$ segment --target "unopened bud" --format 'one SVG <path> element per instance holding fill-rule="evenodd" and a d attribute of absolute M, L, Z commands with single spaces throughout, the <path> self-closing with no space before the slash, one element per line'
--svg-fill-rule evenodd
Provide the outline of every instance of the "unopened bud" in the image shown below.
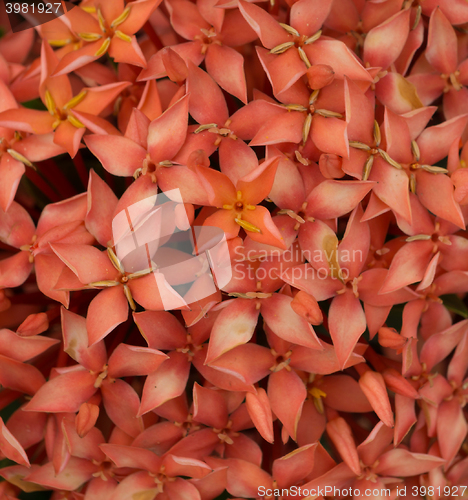
<path fill-rule="evenodd" d="M 345 174 L 342 169 L 342 158 L 334 154 L 321 154 L 319 161 L 319 167 L 320 171 L 325 178 L 331 179 L 342 178 Z"/>
<path fill-rule="evenodd" d="M 318 65 L 313 65 L 308 69 L 306 74 L 307 76 L 309 85 L 311 89 L 320 89 L 332 83 L 335 77 L 335 74 L 332 67 L 328 65 L 324 64 L 316 64 Z"/>
<path fill-rule="evenodd" d="M 380 373 L 370 370 L 367 371 L 360 377 L 359 384 L 361 388 L 375 412 L 380 419 L 387 427 L 394 427 L 394 418 L 384 379 Z"/>
<path fill-rule="evenodd" d="M 314 325 L 320 325 L 323 321 L 323 317 L 322 312 L 319 306 L 317 301 L 314 297 L 307 293 L 303 291 L 299 291 L 296 295 L 291 303 L 291 308 L 300 316 L 310 323 Z"/>
<path fill-rule="evenodd" d="M 80 409 L 75 419 L 75 427 L 78 435 L 82 438 L 93 428 L 96 422 L 99 415 L 99 408 L 96 404 L 84 403 L 80 405 Z"/>
<path fill-rule="evenodd" d="M 182 83 L 187 78 L 188 72 L 187 66 L 181 56 L 171 49 L 167 47 L 161 51 L 162 61 L 166 70 L 169 79 L 177 83 Z"/>
<path fill-rule="evenodd" d="M 30 314 L 23 322 L 18 328 L 16 333 L 20 336 L 25 337 L 33 336 L 42 333 L 48 329 L 49 325 L 48 317 L 46 313 L 38 313 L 36 314 Z"/>
<path fill-rule="evenodd" d="M 397 350 L 403 348 L 407 340 L 407 339 L 401 336 L 395 329 L 386 327 L 381 327 L 378 333 L 378 339 L 379 343 L 382 347 L 386 347 L 388 348 Z"/>

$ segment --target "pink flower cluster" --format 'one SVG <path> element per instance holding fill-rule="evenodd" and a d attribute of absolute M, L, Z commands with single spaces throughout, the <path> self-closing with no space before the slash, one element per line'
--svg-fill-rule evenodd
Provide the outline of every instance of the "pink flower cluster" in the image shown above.
<path fill-rule="evenodd" d="M 9 500 L 50 489 L 52 500 L 154 500 L 274 499 L 338 497 L 456 499 L 468 493 L 468 310 L 464 302 L 468 289 L 468 2 L 462 0 L 139 0 L 83 0 L 68 13 L 34 29 L 5 34 L 0 40 L 0 451 L 0 499 Z M 180 248 L 184 232 L 201 235 L 195 244 L 207 250 L 209 229 L 222 236 L 223 267 L 230 277 L 222 283 L 203 253 Z M 168 204 L 157 206 L 163 192 Z"/>

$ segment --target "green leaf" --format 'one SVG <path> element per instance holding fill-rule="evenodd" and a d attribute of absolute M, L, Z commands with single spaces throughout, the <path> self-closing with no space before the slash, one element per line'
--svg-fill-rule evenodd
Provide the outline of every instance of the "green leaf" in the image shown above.
<path fill-rule="evenodd" d="M 27 108 L 32 109 L 44 111 L 47 111 L 47 109 L 43 103 L 40 98 L 35 98 L 37 99 L 32 100 L 22 103 L 23 106 Z"/>
<path fill-rule="evenodd" d="M 447 294 L 449 295 L 444 295 L 440 297 L 442 300 L 444 305 L 448 310 L 457 314 L 464 318 L 468 318 L 468 309 L 464 302 L 455 294 Z"/>

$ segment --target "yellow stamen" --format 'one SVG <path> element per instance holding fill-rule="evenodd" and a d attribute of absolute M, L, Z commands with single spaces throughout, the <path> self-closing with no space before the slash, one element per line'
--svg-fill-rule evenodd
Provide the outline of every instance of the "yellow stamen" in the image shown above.
<path fill-rule="evenodd" d="M 71 124 L 77 128 L 85 128 L 85 126 L 82 122 L 72 115 L 71 114 L 67 116 L 67 119 Z"/>
<path fill-rule="evenodd" d="M 71 43 L 72 40 L 70 39 L 61 39 L 57 40 L 50 40 L 48 41 L 49 43 L 52 47 L 62 47 L 70 43 Z"/>
<path fill-rule="evenodd" d="M 69 109 L 73 108 L 79 104 L 86 96 L 87 94 L 87 90 L 82 90 L 80 93 L 75 96 L 63 106 L 63 109 Z"/>
<path fill-rule="evenodd" d="M 298 52 L 301 59 L 303 61 L 307 68 L 309 68 L 312 66 L 305 52 L 302 48 L 303 47 L 298 47 Z"/>
<path fill-rule="evenodd" d="M 435 166 L 427 165 L 421 165 L 421 168 L 426 171 L 434 174 L 443 173 L 448 173 L 448 170 L 444 168 Z"/>
<path fill-rule="evenodd" d="M 322 33 L 322 30 L 319 30 L 312 36 L 307 39 L 304 43 L 306 45 L 310 44 L 314 42 L 319 39 Z"/>
<path fill-rule="evenodd" d="M 290 48 L 294 46 L 294 42 L 286 42 L 284 43 L 279 45 L 270 50 L 270 53 L 275 54 L 279 54 L 283 53 L 289 49 Z"/>
<path fill-rule="evenodd" d="M 235 222 L 247 231 L 258 233 L 261 233 L 261 230 L 259 228 L 252 224 L 246 221 L 236 217 Z"/>
<path fill-rule="evenodd" d="M 33 167 L 32 163 L 25 157 L 23 155 L 12 149 L 8 149 L 7 152 L 15 159 L 30 167 Z"/>
<path fill-rule="evenodd" d="M 242 200 L 242 193 L 241 191 L 237 191 L 236 196 L 237 196 L 237 200 L 240 201 Z"/>
<path fill-rule="evenodd" d="M 400 170 L 402 169 L 402 166 L 397 162 L 390 157 L 387 152 L 384 151 L 380 149 L 378 150 L 383 159 L 387 161 L 390 165 Z"/>
<path fill-rule="evenodd" d="M 419 241 L 423 241 L 432 239 L 430 235 L 420 234 L 418 235 L 411 236 L 405 239 L 406 242 Z"/>
<path fill-rule="evenodd" d="M 115 33 L 116 36 L 121 39 L 129 43 L 131 43 L 132 39 L 131 36 L 128 35 L 122 32 L 123 31 L 116 30 Z"/>
<path fill-rule="evenodd" d="M 292 36 L 297 36 L 299 37 L 300 35 L 298 31 L 289 25 L 283 23 L 279 23 L 282 28 L 289 34 L 294 35 Z"/>
<path fill-rule="evenodd" d="M 134 311 L 136 310 L 136 306 L 134 301 L 130 290 L 127 285 L 124 285 L 124 292 L 127 299 L 132 310 Z"/>
<path fill-rule="evenodd" d="M 349 145 L 354 148 L 363 150 L 368 151 L 371 149 L 369 146 L 359 141 L 349 141 Z"/>
<path fill-rule="evenodd" d="M 48 110 L 51 115 L 54 115 L 56 111 L 56 108 L 54 100 L 51 94 L 47 89 L 45 92 L 45 104 Z"/>
<path fill-rule="evenodd" d="M 312 115 L 309 113 L 306 118 L 304 122 L 302 133 L 302 140 L 304 144 L 305 144 L 309 136 L 311 126 L 312 122 Z"/>
<path fill-rule="evenodd" d="M 122 264 L 120 260 L 115 253 L 111 247 L 107 247 L 107 250 L 108 256 L 111 262 L 115 268 L 117 270 L 122 274 L 125 272 Z"/>
<path fill-rule="evenodd" d="M 217 124 L 215 123 L 210 123 L 212 124 L 207 124 L 201 125 L 193 132 L 196 134 L 197 134 L 205 130 L 207 130 L 215 128 L 217 129 Z"/>
<path fill-rule="evenodd" d="M 381 142 L 381 134 L 379 125 L 377 121 L 375 119 L 374 122 L 374 127 L 373 131 L 375 143 L 378 148 Z"/>
<path fill-rule="evenodd" d="M 107 38 L 102 44 L 95 54 L 95 57 L 100 57 L 106 53 L 109 47 L 111 40 L 110 38 Z"/>
<path fill-rule="evenodd" d="M 98 7 L 97 12 L 98 21 L 101 29 L 105 34 L 106 32 L 106 25 L 105 20 L 100 9 Z"/>
<path fill-rule="evenodd" d="M 233 209 L 233 205 L 230 205 L 226 204 L 221 207 L 226 210 L 231 210 Z"/>
<path fill-rule="evenodd" d="M 314 112 L 324 117 L 330 117 L 343 118 L 343 115 L 339 113 L 324 109 L 318 109 Z"/>
<path fill-rule="evenodd" d="M 82 10 L 83 10 L 88 13 L 92 14 L 96 12 L 96 8 L 93 6 L 80 6 Z"/>
<path fill-rule="evenodd" d="M 84 41 L 91 42 L 96 41 L 102 38 L 102 35 L 100 34 L 95 33 L 81 32 L 83 33 L 78 33 L 78 36 L 84 40 Z"/>
<path fill-rule="evenodd" d="M 131 6 L 129 5 L 123 10 L 122 14 L 112 21 L 111 26 L 111 28 L 114 28 L 119 25 L 123 23 L 128 17 L 130 13 Z"/>
<path fill-rule="evenodd" d="M 419 162 L 420 158 L 420 151 L 419 146 L 415 140 L 414 139 L 411 143 L 411 149 L 416 162 Z"/>
<path fill-rule="evenodd" d="M 93 287 L 111 287 L 116 286 L 120 284 L 120 282 L 112 280 L 101 280 L 103 281 L 98 281 L 89 283 L 88 286 Z"/>
<path fill-rule="evenodd" d="M 421 18 L 422 10 L 422 9 L 421 5 L 418 5 L 417 7 L 415 19 L 412 27 L 411 30 L 415 30 L 418 25 Z"/>
<path fill-rule="evenodd" d="M 369 156 L 365 164 L 363 172 L 363 180 L 366 181 L 368 180 L 373 164 L 374 160 L 374 156 L 372 155 L 370 156 Z"/>

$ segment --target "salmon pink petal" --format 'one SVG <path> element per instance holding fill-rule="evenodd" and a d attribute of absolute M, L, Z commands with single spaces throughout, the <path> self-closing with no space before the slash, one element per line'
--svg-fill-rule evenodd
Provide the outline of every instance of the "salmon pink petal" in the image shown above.
<path fill-rule="evenodd" d="M 311 136 L 315 145 L 319 150 L 337 155 L 345 158 L 349 158 L 349 146 L 347 132 L 347 123 L 343 120 L 333 117 L 325 117 L 318 115 L 314 115 L 311 128 Z"/>
<path fill-rule="evenodd" d="M 0 260 L 0 288 L 12 288 L 20 286 L 26 281 L 30 274 L 33 267 L 33 265 L 29 260 L 29 253 L 22 251 L 10 257 Z"/>
<path fill-rule="evenodd" d="M 279 24 L 273 17 L 264 10 L 254 4 L 240 0 L 238 4 L 241 13 L 260 39 L 265 48 L 271 49 L 278 45 L 292 40 L 292 38 Z"/>
<path fill-rule="evenodd" d="M 221 312 L 214 323 L 208 348 L 206 363 L 209 364 L 223 354 L 240 345 L 247 343 L 253 335 L 257 322 L 259 311 L 256 307 L 256 301 L 247 299 L 235 299 L 226 306 Z"/>
<path fill-rule="evenodd" d="M 442 159 L 446 157 L 455 138 L 461 136 L 468 121 L 468 115 L 461 115 L 453 118 L 433 127 L 426 128 L 420 135 L 417 140 L 421 155 L 420 163 L 434 165 Z"/>
<path fill-rule="evenodd" d="M 374 162 L 369 179 L 376 182 L 372 190 L 378 198 L 386 204 L 396 213 L 402 217 L 411 224 L 412 219 L 410 202 L 409 197 L 409 184 L 408 175 L 402 170 L 398 170 L 379 157 L 376 157 Z"/>
<path fill-rule="evenodd" d="M 200 11 L 194 3 L 184 0 L 172 0 L 166 4 L 169 13 L 172 26 L 177 33 L 184 38 L 190 40 L 194 40 L 196 36 L 200 34 L 200 30 L 203 29 L 209 30 L 211 26 L 203 17 Z"/>
<path fill-rule="evenodd" d="M 206 124 L 215 123 L 219 126 L 223 126 L 227 120 L 229 115 L 226 103 L 224 97 L 220 88 L 208 74 L 190 62 L 188 64 L 187 93 L 190 94 L 189 101 L 189 111 L 191 116 L 200 124 Z"/>
<path fill-rule="evenodd" d="M 380 373 L 369 370 L 360 376 L 359 384 L 362 390 L 371 404 L 378 416 L 385 425 L 389 427 L 394 427 L 394 418 L 386 387 L 383 376 Z"/>
<path fill-rule="evenodd" d="M 133 313 L 134 320 L 147 343 L 150 348 L 157 349 L 171 350 L 183 346 L 186 341 L 186 332 L 184 328 L 176 318 L 170 313 L 163 311 L 147 311 L 139 313 Z"/>
<path fill-rule="evenodd" d="M 258 206 L 253 210 L 243 214 L 243 219 L 260 230 L 260 232 L 252 231 L 248 231 L 248 235 L 252 240 L 279 248 L 285 250 L 287 249 L 284 239 L 279 230 L 273 221 L 270 213 L 266 207 Z"/>
<path fill-rule="evenodd" d="M 409 164 L 413 162 L 413 156 L 411 148 L 411 138 L 409 128 L 406 120 L 401 116 L 394 113 L 387 107 L 385 111 L 384 125 L 386 145 L 386 151 L 391 158 L 398 162 Z"/>
<path fill-rule="evenodd" d="M 37 279 L 38 289 L 47 296 L 61 303 L 67 308 L 69 304 L 69 292 L 56 290 L 54 288 L 65 266 L 61 260 L 55 255 L 40 254 L 36 256 L 34 261 Z"/>
<path fill-rule="evenodd" d="M 224 174 L 213 169 L 202 166 L 196 166 L 196 172 L 201 183 L 208 196 L 210 205 L 221 209 L 224 205 L 235 203 L 236 197 L 236 188 L 228 177 Z"/>
<path fill-rule="evenodd" d="M 408 477 L 423 474 L 443 464 L 445 460 L 436 456 L 429 455 L 418 453 L 412 453 L 402 448 L 398 448 L 389 451 L 379 457 L 379 463 L 375 469 L 375 473 L 385 476 L 393 476 Z"/>
<path fill-rule="evenodd" d="M 167 360 L 154 372 L 147 377 L 143 390 L 140 409 L 138 415 L 141 416 L 155 408 L 172 399 L 179 396 L 184 392 L 190 369 L 190 363 L 185 354 L 177 352 L 172 352 Z"/>
<path fill-rule="evenodd" d="M 339 417 L 331 420 L 327 423 L 326 428 L 328 435 L 340 454 L 343 460 L 348 466 L 357 476 L 361 474 L 361 468 L 359 456 L 351 429 L 347 423 L 343 418 Z"/>
<path fill-rule="evenodd" d="M 0 176 L 2 179 L 2 184 L 0 188 L 0 208 L 5 212 L 8 210 L 15 197 L 19 183 L 25 171 L 25 165 L 21 162 L 12 158 L 10 154 L 7 153 L 2 155 L 0 163 Z"/>
<path fill-rule="evenodd" d="M 55 69 L 54 76 L 57 76 L 67 74 L 88 64 L 98 59 L 95 55 L 102 45 L 102 40 L 98 40 L 87 44 L 77 50 L 72 51 L 66 54 L 59 62 Z M 88 24 L 85 29 L 90 30 L 90 25 Z M 100 27 L 97 27 L 96 32 L 100 31 Z"/>
<path fill-rule="evenodd" d="M 45 379 L 41 372 L 37 368 L 32 365 L 20 362 L 5 356 L 0 355 L 0 384 L 5 388 L 9 389 L 30 395 L 34 395 L 45 383 Z"/>
<path fill-rule="evenodd" d="M 312 64 L 330 64 L 332 61 L 332 67 L 336 78 L 343 79 L 345 76 L 352 80 L 371 82 L 372 77 L 365 69 L 347 46 L 342 41 L 331 39 L 320 39 L 312 44 L 304 46 L 304 50 Z"/>
<path fill-rule="evenodd" d="M 37 313 L 28 315 L 27 317 L 16 330 L 17 335 L 24 337 L 34 336 L 44 332 L 49 329 L 49 322 L 48 317 L 46 313 Z"/>
<path fill-rule="evenodd" d="M 303 382 L 294 371 L 289 371 L 282 369 L 272 373 L 269 378 L 268 385 L 268 395 L 270 402 L 271 408 L 274 413 L 283 424 L 289 435 L 296 441 L 296 435 L 298 423 L 301 415 L 302 407 L 307 396 L 307 392 Z"/>
<path fill-rule="evenodd" d="M 52 131 L 52 126 L 55 120 L 48 112 L 24 108 L 19 108 L 15 109 L 10 109 L 0 113 L 0 126 L 9 128 L 14 130 L 18 130 L 35 134 L 46 134 Z"/>
<path fill-rule="evenodd" d="M 121 63 L 125 63 L 144 68 L 146 67 L 146 60 L 135 36 L 133 35 L 130 42 L 122 39 L 116 36 L 113 36 L 108 49 L 109 56 L 113 58 L 115 62 Z"/>
<path fill-rule="evenodd" d="M 450 23 L 440 9 L 436 8 L 432 13 L 429 24 L 428 41 L 425 55 L 430 64 L 440 73 L 448 75 L 456 70 L 457 66 L 457 38 L 454 30 Z"/>
<path fill-rule="evenodd" d="M 117 198 L 109 186 L 91 169 L 90 171 L 88 187 L 88 207 L 85 222 L 86 227 L 90 233 L 94 235 L 97 240 L 102 246 L 107 247 L 113 238 L 111 222 L 117 203 Z"/>
<path fill-rule="evenodd" d="M 331 304 L 329 314 L 329 320 L 330 334 L 332 338 L 338 360 L 342 369 L 343 369 L 353 350 L 355 345 L 366 328 L 366 321 L 364 312 L 358 299 L 351 292 L 347 292 L 335 297 Z"/>
<path fill-rule="evenodd" d="M 77 276 L 81 282 L 85 285 L 93 282 L 105 280 L 113 280 L 117 279 L 118 273 L 112 264 L 106 252 L 103 252 L 94 247 L 87 245 L 76 245 L 64 243 L 51 243 L 50 246 L 54 252 Z"/>
<path fill-rule="evenodd" d="M 317 443 L 308 444 L 297 449 L 278 459 L 273 462 L 272 473 L 276 481 L 279 488 L 285 488 L 298 483 L 312 472 L 314 466 Z"/>
<path fill-rule="evenodd" d="M 358 85 L 349 78 L 345 78 L 345 82 L 344 86 L 345 92 L 346 120 L 348 124 L 347 131 L 349 140 L 360 141 L 368 145 L 373 142 L 373 138 L 372 133 L 374 125 L 374 107 L 370 98 L 360 89 Z"/>
<path fill-rule="evenodd" d="M 146 150 L 128 138 L 111 135 L 89 135 L 85 137 L 85 142 L 89 149 L 99 160 L 106 170 L 114 175 L 128 177 L 133 175 L 137 169 L 141 167 L 146 157 Z"/>
<path fill-rule="evenodd" d="M 186 203 L 190 203 L 198 205 L 209 205 L 209 201 L 205 190 L 197 175 L 193 170 L 181 165 L 173 165 L 172 167 L 159 169 L 157 175 L 160 188 L 164 191 L 169 191 L 175 189 L 179 189 L 182 200 Z"/>
<path fill-rule="evenodd" d="M 244 200 L 249 204 L 256 205 L 262 202 L 270 193 L 275 177 L 278 165 L 279 159 L 278 157 L 274 157 L 265 161 L 251 172 L 239 180 L 236 185 L 237 190 L 241 190 Z"/>
<path fill-rule="evenodd" d="M 196 383 L 195 384 L 193 390 L 193 416 L 196 421 L 208 426 L 221 429 L 226 426 L 228 418 L 228 410 L 226 401 L 221 392 L 221 391 L 205 388 Z"/>
<path fill-rule="evenodd" d="M 455 398 L 442 402 L 438 409 L 437 416 L 437 429 L 438 441 L 442 456 L 447 461 L 446 468 L 450 465 L 463 443 L 468 432 L 468 426 L 459 403 Z"/>
<path fill-rule="evenodd" d="M 118 345 L 110 357 L 108 363 L 108 374 L 113 378 L 121 378 L 130 376 L 147 375 L 155 371 L 167 357 L 164 353 L 155 349 L 124 344 L 123 343 Z"/>
<path fill-rule="evenodd" d="M 450 178 L 443 174 L 434 174 L 423 171 L 417 173 L 416 184 L 416 193 L 424 206 L 433 213 L 465 230 L 465 222 L 459 205 L 454 198 L 454 189 L 453 184 Z"/>
<path fill-rule="evenodd" d="M 289 112 L 285 111 L 285 113 L 273 117 L 265 123 L 252 139 L 249 146 L 267 145 L 285 142 L 300 143 L 302 139 L 302 133 L 305 117 L 302 113 L 293 111 Z"/>
<path fill-rule="evenodd" d="M 104 443 L 99 446 L 101 450 L 105 453 L 107 457 L 115 463 L 117 467 L 122 468 L 128 467 L 134 469 L 141 469 L 146 470 L 155 474 L 158 473 L 162 463 L 162 459 L 150 450 L 117 444 L 110 444 Z"/>
<path fill-rule="evenodd" d="M 407 302 L 418 298 L 418 294 L 407 288 L 401 288 L 389 293 L 382 294 L 378 294 L 378 292 L 382 287 L 388 275 L 388 270 L 384 269 L 370 269 L 362 273 L 362 278 L 358 285 L 359 295 L 360 299 L 367 305 L 368 304 L 377 307 L 381 307 L 392 306 L 396 304 Z"/>
<path fill-rule="evenodd" d="M 280 294 L 273 294 L 272 296 L 263 301 L 261 311 L 263 318 L 270 329 L 281 338 L 293 344 L 300 345 L 314 349 L 323 350 L 322 344 L 316 335 L 311 325 L 303 318 L 294 312 L 291 306 L 293 298 Z"/>
<path fill-rule="evenodd" d="M 137 416 L 140 403 L 139 397 L 134 389 L 128 384 L 122 380 L 118 379 L 111 383 L 104 382 L 101 386 L 101 392 L 106 413 L 112 422 L 130 436 L 134 438 L 138 436 L 143 431 L 143 423 L 141 418 Z M 122 405 L 122 401 L 125 401 L 125 405 Z"/>
<path fill-rule="evenodd" d="M 342 216 L 349 212 L 351 212 L 373 187 L 374 183 L 367 181 L 346 181 L 326 180 L 318 185 L 310 194 L 306 200 L 311 207 L 309 211 L 311 216 L 322 220 L 331 219 Z"/>
<path fill-rule="evenodd" d="M 246 404 L 249 415 L 253 422 L 256 428 L 264 439 L 272 444 L 274 440 L 272 414 L 268 397 L 264 389 L 259 387 L 257 390 L 257 394 L 249 393 L 246 394 Z"/>
<path fill-rule="evenodd" d="M 316 0 L 312 1 L 306 0 L 300 0 L 292 5 L 290 16 L 290 24 L 302 35 L 309 37 L 315 34 L 322 26 L 330 11 L 332 0 Z"/>
<path fill-rule="evenodd" d="M 231 47 L 224 45 L 211 44 L 207 52 L 205 59 L 205 63 L 207 71 L 210 75 L 218 84 L 222 88 L 239 99 L 247 105 L 247 91 L 244 70 L 244 57 Z"/>
<path fill-rule="evenodd" d="M 182 146 L 185 141 L 187 132 L 189 97 L 185 96 L 173 105 L 159 117 L 152 121 L 148 130 L 148 150 L 151 158 L 154 163 L 158 163 L 165 160 L 172 160 Z"/>
<path fill-rule="evenodd" d="M 273 185 L 268 196 L 272 199 L 275 204 L 283 209 L 290 209 L 296 212 L 300 210 L 303 201 L 305 197 L 305 192 L 301 175 L 294 162 L 281 153 L 276 147 L 272 146 L 267 147 L 267 157 L 272 157 L 279 156 L 279 161 Z"/>
<path fill-rule="evenodd" d="M 81 140 L 86 130 L 84 127 L 80 128 L 76 127 L 68 121 L 62 121 L 57 128 L 54 135 L 54 140 L 55 144 L 61 147 L 67 151 L 72 158 L 76 155 L 78 151 L 80 146 Z"/>
<path fill-rule="evenodd" d="M 27 455 L 22 446 L 5 425 L 2 419 L 0 417 L 0 445 L 2 450 L 2 454 L 7 458 L 21 465 L 30 466 L 30 463 Z"/>
<path fill-rule="evenodd" d="M 123 290 L 120 285 L 102 290 L 91 302 L 88 309 L 87 320 L 87 327 L 89 340 L 89 344 L 92 345 L 106 337 L 110 332 L 120 324 L 126 321 L 128 317 L 128 304 Z"/>
<path fill-rule="evenodd" d="M 239 139 L 235 141 L 228 139 L 227 140 L 223 140 L 219 146 L 220 167 L 222 172 L 227 175 L 234 185 L 242 178 L 248 175 L 258 167 L 258 160 L 256 155 L 252 148 L 248 146 L 245 142 Z"/>
<path fill-rule="evenodd" d="M 38 336 L 26 337 L 22 337 L 10 330 L 6 329 L 0 329 L 0 354 L 22 362 L 26 361 L 39 355 L 57 343 L 57 340 L 45 337 Z"/>
<path fill-rule="evenodd" d="M 425 241 L 412 241 L 401 248 L 395 255 L 390 267 L 389 272 L 382 287 L 379 292 L 381 294 L 392 292 L 410 284 L 420 281 L 423 277 L 432 256 L 432 243 Z"/>
<path fill-rule="evenodd" d="M 363 61 L 373 67 L 380 67 L 385 70 L 397 59 L 403 49 L 408 37 L 410 26 L 410 9 L 405 9 L 392 16 L 389 19 L 370 30 L 367 35 L 364 42 Z"/>
<path fill-rule="evenodd" d="M 40 388 L 28 404 L 24 408 L 25 411 L 50 412 L 70 412 L 74 413 L 78 411 L 82 403 L 86 402 L 97 390 L 94 386 L 97 376 L 96 374 L 92 374 L 87 370 L 74 370 L 56 377 L 50 380 Z"/>
<path fill-rule="evenodd" d="M 151 14 L 161 2 L 161 0 L 139 0 L 132 3 L 130 14 L 123 23 L 119 25 L 119 29 L 124 33 L 129 35 L 135 33 L 141 29 Z"/>

